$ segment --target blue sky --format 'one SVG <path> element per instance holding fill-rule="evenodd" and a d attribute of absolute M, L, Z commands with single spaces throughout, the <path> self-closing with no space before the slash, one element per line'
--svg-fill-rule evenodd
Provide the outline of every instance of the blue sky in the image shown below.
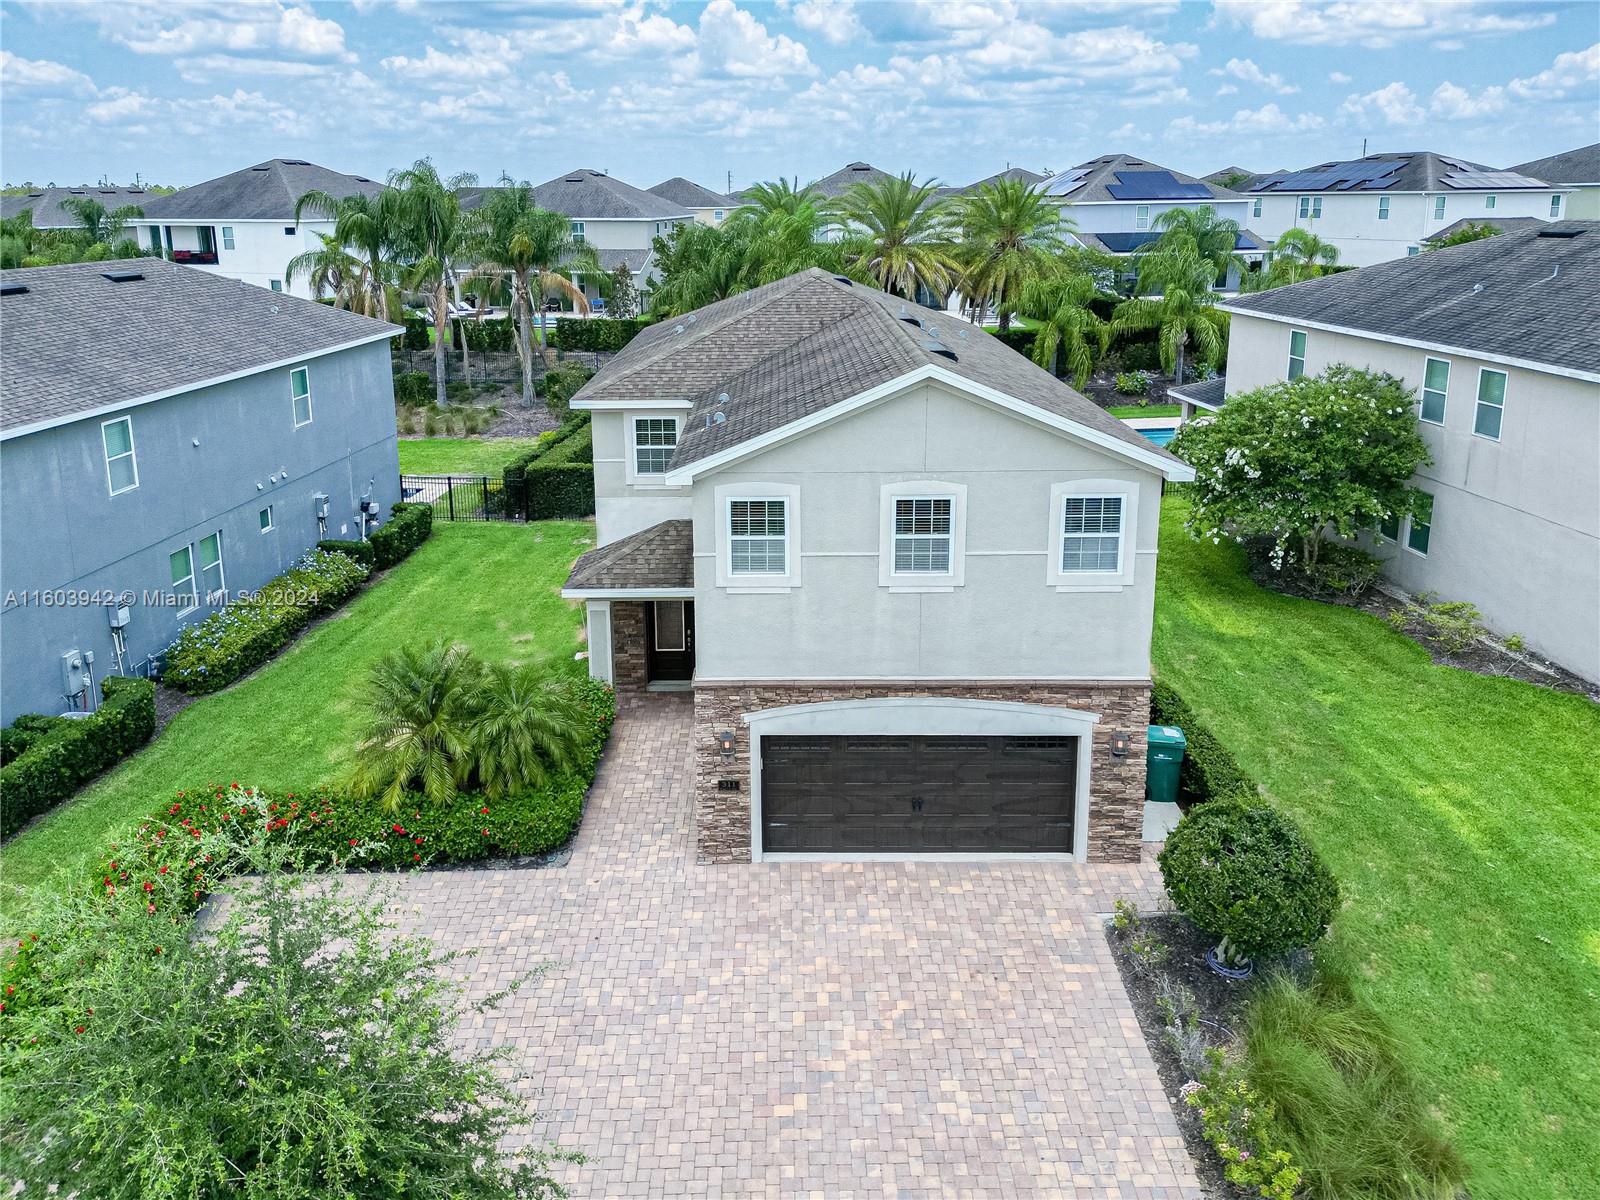
<path fill-rule="evenodd" d="M 816 178 L 855 158 L 960 184 L 1013 164 L 1055 170 L 1118 149 L 1197 174 L 1231 163 L 1254 169 L 1297 167 L 1371 150 L 1431 148 L 1502 167 L 1600 139 L 1600 25 L 1595 4 L 1281 0 L 1016 2 L 819 0 L 653 2 L 649 0 L 349 0 L 345 2 L 0 2 L 0 173 L 7 182 L 197 182 L 270 157 L 299 157 L 374 178 L 427 154 L 445 171 L 543 180 L 580 165 L 607 170 L 642 187 L 680 173 L 717 188 L 783 175 Z"/>

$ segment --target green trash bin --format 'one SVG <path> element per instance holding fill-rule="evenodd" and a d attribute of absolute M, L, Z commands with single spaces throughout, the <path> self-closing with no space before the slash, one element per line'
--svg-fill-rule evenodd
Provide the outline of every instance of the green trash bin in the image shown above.
<path fill-rule="evenodd" d="M 1146 799 L 1152 802 L 1176 804 L 1178 799 L 1180 770 L 1186 747 L 1186 738 L 1182 730 L 1173 726 L 1149 725 L 1148 732 Z"/>

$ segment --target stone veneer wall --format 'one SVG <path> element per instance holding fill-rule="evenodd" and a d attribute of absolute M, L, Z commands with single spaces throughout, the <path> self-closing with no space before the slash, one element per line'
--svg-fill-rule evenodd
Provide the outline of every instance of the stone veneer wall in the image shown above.
<path fill-rule="evenodd" d="M 1140 861 L 1150 689 L 1149 683 L 972 682 L 968 681 L 887 683 L 842 681 L 830 682 L 697 683 L 694 690 L 694 721 L 698 857 L 701 862 L 750 862 L 751 853 L 750 820 L 750 734 L 741 714 L 786 705 L 891 697 L 953 697 L 1051 705 L 1099 713 L 1091 749 L 1088 850 L 1090 861 L 1133 862 Z M 1118 760 L 1109 753 L 1110 734 L 1118 729 L 1132 735 L 1128 755 Z M 737 746 L 732 760 L 724 760 L 716 747 L 716 732 L 733 730 Z M 739 779 L 739 792 L 718 791 L 718 779 Z"/>
<path fill-rule="evenodd" d="M 629 601 L 613 601 L 610 606 L 613 685 L 618 694 L 644 692 L 648 681 L 647 674 L 645 621 L 645 602 Z"/>

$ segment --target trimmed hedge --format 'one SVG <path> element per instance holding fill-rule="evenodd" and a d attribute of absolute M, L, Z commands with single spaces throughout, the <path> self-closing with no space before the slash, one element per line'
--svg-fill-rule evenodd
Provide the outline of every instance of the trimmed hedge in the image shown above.
<path fill-rule="evenodd" d="M 481 320 L 466 320 L 454 318 L 453 346 L 460 347 L 463 330 L 469 351 L 492 352 L 512 352 L 515 348 L 515 326 L 510 317 Z"/>
<path fill-rule="evenodd" d="M 401 340 L 401 349 L 408 351 L 426 351 L 431 347 L 430 332 L 432 324 L 427 318 L 409 315 L 403 317 L 404 333 Z"/>
<path fill-rule="evenodd" d="M 435 391 L 431 377 L 424 371 L 403 371 L 394 376 L 394 396 L 397 404 L 411 407 L 431 405 L 435 399 Z"/>
<path fill-rule="evenodd" d="M 149 741 L 157 727 L 153 683 L 148 680 L 110 676 L 102 681 L 103 704 L 94 714 L 83 718 L 42 718 L 32 714 L 17 718 L 19 723 L 27 721 L 33 738 L 0 772 L 0 837 L 8 837 L 33 818 L 69 798 L 81 785 Z"/>
<path fill-rule="evenodd" d="M 346 555 L 370 569 L 376 565 L 376 552 L 371 543 L 366 541 L 339 539 L 324 539 L 316 543 L 317 549 Z"/>
<path fill-rule="evenodd" d="M 589 516 L 595 512 L 592 430 L 588 413 L 578 413 L 559 429 L 555 438 L 541 442 L 531 453 L 511 463 L 504 469 L 503 478 L 507 495 L 521 494 L 520 489 L 526 489 L 529 520 Z"/>
<path fill-rule="evenodd" d="M 372 553 L 374 566 L 379 569 L 386 569 L 400 562 L 431 535 L 433 512 L 431 504 L 399 502 L 392 506 L 390 520 L 372 532 L 367 543 Z"/>
<path fill-rule="evenodd" d="M 318 549 L 308 552 L 287 572 L 275 578 L 248 599 L 242 599 L 183 629 L 168 650 L 162 676 L 163 683 L 192 695 L 208 694 L 227 686 L 276 654 L 317 616 L 336 609 L 358 591 L 370 572 L 366 566 L 343 554 Z"/>
<path fill-rule="evenodd" d="M 549 330 L 550 346 L 557 350 L 571 352 L 615 352 L 620 350 L 651 322 L 640 318 L 596 318 L 588 319 L 566 318 L 557 320 Z"/>
<path fill-rule="evenodd" d="M 1199 719 L 1175 689 L 1169 684 L 1156 679 L 1151 690 L 1151 723 L 1176 726 L 1184 731 L 1187 743 L 1179 781 L 1180 800 L 1189 805 L 1235 796 L 1255 797 L 1259 794 L 1257 784 L 1243 770 L 1227 749 Z"/>

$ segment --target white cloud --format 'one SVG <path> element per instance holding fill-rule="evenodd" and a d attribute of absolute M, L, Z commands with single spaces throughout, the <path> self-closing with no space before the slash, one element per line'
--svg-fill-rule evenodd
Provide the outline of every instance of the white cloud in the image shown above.
<path fill-rule="evenodd" d="M 61 93 L 94 93 L 96 88 L 88 76 L 63 64 L 48 60 L 32 60 L 20 57 L 7 50 L 0 49 L 0 86 L 8 90 L 25 89 Z"/>
<path fill-rule="evenodd" d="M 1237 79 L 1264 87 L 1283 95 L 1295 93 L 1299 88 L 1286 82 L 1280 74 L 1266 72 L 1250 59 L 1230 58 L 1223 68 L 1214 68 L 1209 73 L 1213 75 L 1227 75 Z"/>
<path fill-rule="evenodd" d="M 485 77 L 497 77 L 506 75 L 520 55 L 507 38 L 490 35 L 475 35 L 476 45 L 453 53 L 441 52 L 432 45 L 426 46 L 422 57 L 391 56 L 382 59 L 382 67 L 412 80 L 443 80 L 470 84 Z"/>
<path fill-rule="evenodd" d="M 105 94 L 107 98 L 85 108 L 85 115 L 92 121 L 102 124 L 120 124 L 149 113 L 154 108 L 150 98 L 141 93 L 118 87 L 108 88 Z"/>
<path fill-rule="evenodd" d="M 1257 109 L 1241 109 L 1225 120 L 1201 121 L 1189 116 L 1180 117 L 1168 124 L 1167 132 L 1169 137 L 1174 139 L 1198 135 L 1211 136 L 1266 136 L 1302 133 L 1321 128 L 1325 122 L 1319 114 L 1303 113 L 1293 116 L 1283 112 L 1276 103 L 1269 103 Z"/>
<path fill-rule="evenodd" d="M 1427 114 L 1405 82 L 1395 81 L 1382 88 L 1363 94 L 1352 95 L 1345 100 L 1340 109 L 1342 114 L 1358 119 L 1377 117 L 1390 126 L 1403 126 L 1420 124 Z"/>
<path fill-rule="evenodd" d="M 1218 18 L 1247 29 L 1258 38 L 1312 45 L 1361 45 L 1371 48 L 1387 48 L 1410 40 L 1457 41 L 1464 36 L 1506 36 L 1552 25 L 1555 15 L 1525 6 L 1512 15 L 1496 12 L 1480 0 L 1460 0 L 1454 3 L 1378 3 L 1367 0 L 1213 0 Z"/>
<path fill-rule="evenodd" d="M 1435 117 L 1447 120 L 1475 119 L 1497 114 L 1506 108 L 1505 90 L 1498 86 L 1485 87 L 1475 96 L 1467 90 L 1446 80 L 1438 86 L 1430 98 L 1429 113 Z"/>
<path fill-rule="evenodd" d="M 1215 93 L 1216 97 L 1222 97 L 1230 95 L 1237 94 L 1239 90 L 1237 86 L 1225 83 L 1219 86 Z"/>
<path fill-rule="evenodd" d="M 856 13 L 855 0 L 798 0 L 791 5 L 788 0 L 779 0 L 779 9 L 792 8 L 792 16 L 799 27 L 820 36 L 831 44 L 842 45 L 866 35 L 866 31 Z"/>
<path fill-rule="evenodd" d="M 1554 61 L 1551 67 L 1533 76 L 1512 80 L 1508 85 L 1508 90 L 1518 97 L 1527 100 L 1558 100 L 1580 89 L 1586 89 L 1589 100 L 1594 100 L 1596 82 L 1600 80 L 1600 42 L 1585 50 L 1560 54 Z"/>
<path fill-rule="evenodd" d="M 164 4 L 156 0 L 128 0 L 124 3 L 95 9 L 102 33 L 139 54 L 188 55 L 212 51 L 239 53 L 280 51 L 312 58 L 352 62 L 356 57 L 346 49 L 344 29 L 337 21 L 317 16 L 309 7 L 282 4 L 275 0 L 247 5 L 230 5 L 209 0 L 187 5 Z"/>
<path fill-rule="evenodd" d="M 1328 80 L 1334 84 L 1345 85 L 1353 82 L 1353 77 L 1341 71 L 1331 71 L 1328 76 Z"/>
<path fill-rule="evenodd" d="M 760 21 L 730 0 L 712 0 L 700 14 L 696 49 L 678 63 L 679 74 L 689 77 L 738 78 L 770 81 L 792 75 L 809 75 L 817 73 L 804 46 L 785 35 L 771 35 Z"/>

